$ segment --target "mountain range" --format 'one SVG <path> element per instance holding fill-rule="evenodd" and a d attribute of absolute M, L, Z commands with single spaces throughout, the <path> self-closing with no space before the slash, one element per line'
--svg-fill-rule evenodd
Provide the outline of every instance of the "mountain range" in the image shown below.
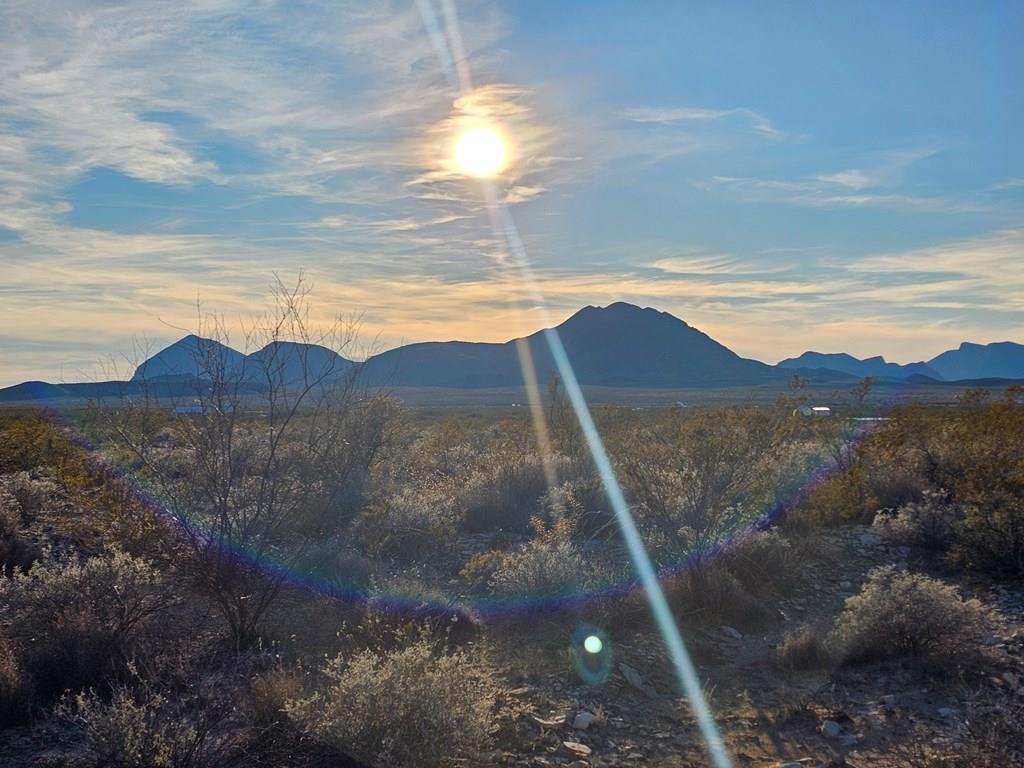
<path fill-rule="evenodd" d="M 928 361 L 899 365 L 877 357 L 859 359 L 844 353 L 827 354 L 810 351 L 773 365 L 742 357 L 694 327 L 668 313 L 620 302 L 605 307 L 585 306 L 556 328 L 581 385 L 646 388 L 711 387 L 784 383 L 796 373 L 816 383 L 849 383 L 868 376 L 890 381 L 938 382 L 983 379 L 1024 379 L 1024 345 L 1008 342 L 980 345 L 967 342 Z M 184 393 L 216 372 L 228 374 L 254 392 L 271 384 L 298 385 L 304 380 L 324 380 L 359 370 L 365 382 L 374 386 L 471 388 L 506 387 L 522 385 L 521 355 L 529 350 L 540 384 L 545 383 L 556 369 L 545 335 L 550 331 L 545 330 L 500 344 L 457 341 L 415 343 L 394 348 L 357 363 L 319 345 L 279 341 L 247 355 L 218 342 L 190 334 L 141 362 L 130 381 L 69 384 L 27 382 L 0 390 L 0 401 L 94 396 L 114 391 L 129 394 L 149 389 L 168 394 Z"/>

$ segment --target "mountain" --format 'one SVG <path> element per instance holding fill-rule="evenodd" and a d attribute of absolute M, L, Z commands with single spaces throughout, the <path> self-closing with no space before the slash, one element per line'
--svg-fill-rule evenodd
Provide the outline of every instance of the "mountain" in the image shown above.
<path fill-rule="evenodd" d="M 777 367 L 786 368 L 825 369 L 849 374 L 859 378 L 870 377 L 889 379 L 907 379 L 913 376 L 921 376 L 936 380 L 943 379 L 941 374 L 924 363 L 920 362 L 903 365 L 888 362 L 881 356 L 859 359 L 845 353 L 823 353 L 808 351 L 795 358 L 789 358 L 778 362 Z"/>
<path fill-rule="evenodd" d="M 217 341 L 203 338 L 193 335 L 188 335 L 157 353 L 138 366 L 133 375 L 132 382 L 165 377 L 211 379 L 211 372 L 222 370 L 234 370 L 243 363 L 245 355 Z"/>
<path fill-rule="evenodd" d="M 957 349 L 944 352 L 929 361 L 927 364 L 947 380 L 992 378 L 1015 379 L 1024 379 L 1024 345 L 1008 341 L 992 343 L 986 345 L 964 342 Z"/>
<path fill-rule="evenodd" d="M 581 384 L 632 387 L 673 387 L 689 385 L 750 384 L 785 380 L 782 374 L 764 363 L 743 358 L 671 314 L 619 302 L 605 307 L 586 306 L 556 328 Z M 394 386 L 434 386 L 462 388 L 513 386 L 523 383 L 518 348 L 529 349 L 541 385 L 557 370 L 543 330 L 529 336 L 503 343 L 433 342 L 407 345 L 377 355 L 366 362 L 364 371 L 369 381 Z"/>
<path fill-rule="evenodd" d="M 331 380 L 351 369 L 353 362 L 320 345 L 281 341 L 275 341 L 245 357 L 237 370 L 245 380 L 258 385 L 267 385 L 269 381 L 291 387 Z"/>

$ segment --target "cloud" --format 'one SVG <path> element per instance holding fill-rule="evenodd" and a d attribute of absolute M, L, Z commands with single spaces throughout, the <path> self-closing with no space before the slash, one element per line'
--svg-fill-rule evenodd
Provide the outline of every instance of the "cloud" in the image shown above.
<path fill-rule="evenodd" d="M 785 134 L 774 126 L 770 120 L 761 114 L 748 108 L 716 109 L 697 107 L 633 107 L 621 111 L 620 116 L 631 122 L 645 124 L 673 125 L 691 122 L 715 122 L 730 118 L 737 117 L 743 120 L 752 132 L 774 139 L 784 138 Z"/>

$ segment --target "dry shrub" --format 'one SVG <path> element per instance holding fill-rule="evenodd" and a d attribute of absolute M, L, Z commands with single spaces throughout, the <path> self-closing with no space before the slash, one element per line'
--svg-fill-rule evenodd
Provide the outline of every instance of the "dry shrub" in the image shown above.
<path fill-rule="evenodd" d="M 0 484 L 17 502 L 22 524 L 31 522 L 43 511 L 51 507 L 63 508 L 67 506 L 66 495 L 54 479 L 46 476 L 37 476 L 27 471 L 20 471 L 0 477 Z"/>
<path fill-rule="evenodd" d="M 479 635 L 481 627 L 479 618 L 469 607 L 451 600 L 440 591 L 429 586 L 424 581 L 413 576 L 372 579 L 366 614 L 362 622 L 351 634 L 374 647 L 385 648 L 427 637 L 450 648 L 473 642 Z"/>
<path fill-rule="evenodd" d="M 990 628 L 992 619 L 990 611 L 976 599 L 962 600 L 954 588 L 928 576 L 900 572 L 891 566 L 873 569 L 860 593 L 847 599 L 832 636 L 832 641 L 843 660 L 852 663 L 903 656 L 927 656 L 937 660 L 963 661 L 977 652 L 979 641 Z"/>
<path fill-rule="evenodd" d="M 725 623 L 742 627 L 755 625 L 767 619 L 770 613 L 762 602 L 751 595 L 731 571 L 721 563 L 710 563 L 692 567 L 669 584 L 668 588 L 672 601 L 683 614 L 709 624 Z"/>
<path fill-rule="evenodd" d="M 7 724 L 17 720 L 26 710 L 29 703 L 29 691 L 17 658 L 14 644 L 0 631 L 0 728 Z"/>
<path fill-rule="evenodd" d="M 214 764 L 207 752 L 207 728 L 195 722 L 162 695 L 143 684 L 137 690 L 124 686 L 115 687 L 108 701 L 91 691 L 63 700 L 55 711 L 59 717 L 82 731 L 91 765 L 104 768 L 197 768 Z"/>
<path fill-rule="evenodd" d="M 575 544 L 567 541 L 548 541 L 540 539 L 533 539 L 516 550 L 504 554 L 487 583 L 493 592 L 500 597 L 515 598 L 524 597 L 550 599 L 568 598 L 580 594 L 588 582 L 589 570 L 579 549 Z"/>
<path fill-rule="evenodd" d="M 422 560 L 436 557 L 438 552 L 447 550 L 456 539 L 456 530 L 459 520 L 452 489 L 448 484 L 436 482 L 402 489 L 388 497 L 369 511 L 361 526 L 361 536 L 371 554 L 377 557 L 391 557 L 403 560 Z"/>
<path fill-rule="evenodd" d="M 877 500 L 872 496 L 867 483 L 867 474 L 863 465 L 857 464 L 845 470 L 832 475 L 819 482 L 806 492 L 805 507 L 801 514 L 809 517 L 812 522 L 830 523 L 865 520 L 878 506 Z"/>
<path fill-rule="evenodd" d="M 503 462 L 493 469 L 479 471 L 471 477 L 460 495 L 459 504 L 467 510 L 462 525 L 468 532 L 481 533 L 499 530 L 525 532 L 529 530 L 531 520 L 537 511 L 541 499 L 549 491 L 542 461 L 536 455 L 528 454 L 515 459 Z"/>
<path fill-rule="evenodd" d="M 739 580 L 746 589 L 755 593 L 760 593 L 771 589 L 780 590 L 791 584 L 796 575 L 798 559 L 790 542 L 777 531 L 754 531 L 745 535 L 730 548 L 726 556 L 727 567 Z"/>
<path fill-rule="evenodd" d="M 880 513 L 876 516 L 873 526 L 884 538 L 895 544 L 914 547 L 937 552 L 948 550 L 953 543 L 955 534 L 955 527 L 960 516 L 958 508 L 950 502 L 945 492 L 925 490 L 920 501 L 904 504 L 891 514 Z"/>
<path fill-rule="evenodd" d="M 303 676 L 300 670 L 280 666 L 276 666 L 254 676 L 250 682 L 250 693 L 253 710 L 257 721 L 262 724 L 271 724 L 283 722 L 287 719 L 286 706 L 288 702 L 302 699 L 305 694 Z"/>
<path fill-rule="evenodd" d="M 108 557 L 93 557 L 81 562 L 72 560 L 40 562 L 28 572 L 0 582 L 0 623 L 20 650 L 27 671 L 40 694 L 47 698 L 67 688 L 75 690 L 102 683 L 110 676 L 117 676 L 129 659 L 145 652 L 153 639 L 152 629 L 156 618 L 168 605 L 168 596 L 159 574 L 147 562 L 116 551 Z"/>
<path fill-rule="evenodd" d="M 803 626 L 786 634 L 776 647 L 776 661 L 781 668 L 788 671 L 821 669 L 829 667 L 832 662 L 831 655 L 823 642 L 812 628 Z"/>
<path fill-rule="evenodd" d="M 387 652 L 363 651 L 347 659 L 340 655 L 327 663 L 324 673 L 327 683 L 324 690 L 308 698 L 288 702 L 287 713 L 309 734 L 342 752 L 370 764 L 406 768 L 428 768 L 461 758 L 480 765 L 481 751 L 488 746 L 493 728 L 493 716 L 499 688 L 482 659 L 463 652 L 436 657 L 433 644 L 421 641 L 401 649 Z"/>

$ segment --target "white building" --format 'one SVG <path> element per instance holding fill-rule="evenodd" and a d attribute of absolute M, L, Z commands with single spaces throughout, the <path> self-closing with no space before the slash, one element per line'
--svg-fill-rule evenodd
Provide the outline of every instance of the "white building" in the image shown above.
<path fill-rule="evenodd" d="M 832 415 L 831 407 L 825 406 L 802 405 L 794 411 L 794 415 L 799 415 L 817 417 L 827 417 Z"/>

